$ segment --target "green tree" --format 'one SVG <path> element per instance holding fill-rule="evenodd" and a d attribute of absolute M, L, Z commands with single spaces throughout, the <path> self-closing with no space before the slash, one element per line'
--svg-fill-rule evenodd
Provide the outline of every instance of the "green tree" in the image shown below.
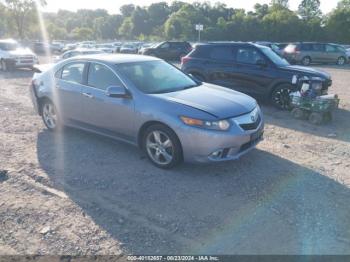
<path fill-rule="evenodd" d="M 304 20 L 308 21 L 312 19 L 321 17 L 322 13 L 320 7 L 320 0 L 302 0 L 298 8 L 298 13 Z"/>
<path fill-rule="evenodd" d="M 94 36 L 93 30 L 90 28 L 83 27 L 81 28 L 76 28 L 72 30 L 72 35 L 74 39 L 79 40 L 92 40 Z"/>
<path fill-rule="evenodd" d="M 119 35 L 126 39 L 132 39 L 133 37 L 133 25 L 131 17 L 126 17 L 128 18 L 125 18 L 122 24 L 119 29 Z"/>
<path fill-rule="evenodd" d="M 130 17 L 135 9 L 135 6 L 132 4 L 127 4 L 129 5 L 124 5 L 120 7 L 120 11 L 123 16 L 126 17 Z"/>
<path fill-rule="evenodd" d="M 24 38 L 25 29 L 29 27 L 31 25 L 27 22 L 34 16 L 35 16 L 35 12 L 37 12 L 36 8 L 37 8 L 35 0 L 5 0 L 5 4 L 8 11 L 9 15 L 14 21 L 18 35 L 19 38 L 22 39 Z M 44 0 L 40 0 L 39 3 L 41 5 L 46 5 L 46 1 Z"/>
<path fill-rule="evenodd" d="M 337 42 L 350 43 L 350 8 L 344 7 L 342 8 L 338 8 L 333 11 L 329 16 L 326 23 L 326 28 L 328 35 L 329 39 L 332 39 L 332 41 Z"/>

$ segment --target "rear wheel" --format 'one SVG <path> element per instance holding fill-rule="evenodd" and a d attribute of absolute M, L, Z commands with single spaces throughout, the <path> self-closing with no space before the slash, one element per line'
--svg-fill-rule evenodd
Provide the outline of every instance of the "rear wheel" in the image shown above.
<path fill-rule="evenodd" d="M 346 63 L 346 59 L 343 57 L 339 57 L 337 60 L 337 65 L 344 65 Z"/>
<path fill-rule="evenodd" d="M 312 60 L 311 59 L 311 58 L 307 56 L 308 57 L 304 57 L 301 62 L 302 62 L 302 65 L 307 66 L 309 66 L 310 65 Z"/>
<path fill-rule="evenodd" d="M 290 93 L 292 92 L 292 88 L 290 85 L 284 84 L 282 85 L 280 85 L 275 88 L 271 95 L 271 101 L 274 106 L 280 109 L 287 110 L 291 110 L 290 97 Z"/>
<path fill-rule="evenodd" d="M 142 146 L 146 153 L 149 160 L 157 167 L 165 169 L 169 169 L 174 167 L 179 164 L 182 160 L 182 150 L 181 145 L 175 133 L 169 128 L 165 126 L 160 124 L 150 126 L 144 133 Z"/>
<path fill-rule="evenodd" d="M 48 129 L 48 130 L 53 131 L 58 131 L 61 127 L 61 122 L 56 108 L 52 102 L 49 100 L 47 99 L 43 101 L 42 106 L 42 118 L 44 123 Z"/>
<path fill-rule="evenodd" d="M 291 113 L 294 118 L 297 119 L 304 119 L 305 117 L 305 113 L 302 109 L 298 108 L 294 108 Z"/>

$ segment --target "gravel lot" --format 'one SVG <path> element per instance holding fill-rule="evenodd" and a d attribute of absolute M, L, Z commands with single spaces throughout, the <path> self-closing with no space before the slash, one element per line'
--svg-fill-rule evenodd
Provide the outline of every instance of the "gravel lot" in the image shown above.
<path fill-rule="evenodd" d="M 350 254 L 350 79 L 350 68 L 322 67 L 332 74 L 334 82 L 330 92 L 340 94 L 341 105 L 330 125 L 317 127 L 305 122 L 292 119 L 288 112 L 282 112 L 266 105 L 262 106 L 266 119 L 266 138 L 256 149 L 238 161 L 212 165 L 183 165 L 174 170 L 164 171 L 153 167 L 138 149 L 119 142 L 71 129 L 56 135 L 46 130 L 39 116 L 34 114 L 28 92 L 32 72 L 23 70 L 10 73 L 0 73 L 0 171 L 0 250 L 0 254 L 46 254 L 69 255 L 106 254 L 322 254 Z"/>

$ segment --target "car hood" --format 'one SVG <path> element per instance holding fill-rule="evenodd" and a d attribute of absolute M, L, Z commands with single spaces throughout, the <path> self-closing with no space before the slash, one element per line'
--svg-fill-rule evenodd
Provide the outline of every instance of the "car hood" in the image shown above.
<path fill-rule="evenodd" d="M 205 112 L 220 119 L 230 118 L 251 112 L 257 106 L 256 100 L 249 96 L 229 89 L 214 85 L 204 83 L 200 86 L 180 91 L 157 95 L 169 101 L 192 107 Z"/>
<path fill-rule="evenodd" d="M 34 55 L 34 54 L 30 49 L 26 48 L 18 48 L 18 49 L 8 52 L 12 55 L 18 56 L 23 55 Z"/>
<path fill-rule="evenodd" d="M 321 70 L 316 69 L 309 67 L 300 66 L 294 65 L 288 65 L 290 66 L 286 66 L 282 67 L 282 69 L 296 73 L 300 74 L 304 74 L 321 77 L 328 79 L 331 79 L 331 77 L 328 73 Z"/>

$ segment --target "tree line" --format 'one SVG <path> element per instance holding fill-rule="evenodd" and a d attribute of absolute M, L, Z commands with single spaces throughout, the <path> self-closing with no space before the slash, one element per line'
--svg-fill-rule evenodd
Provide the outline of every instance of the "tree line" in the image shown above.
<path fill-rule="evenodd" d="M 213 4 L 209 2 L 195 2 L 191 4 L 180 1 L 174 1 L 170 4 L 163 2 L 154 3 L 147 6 L 136 6 L 132 4 L 124 5 L 119 9 L 119 14 L 111 14 L 105 9 L 88 10 L 82 9 L 76 12 L 61 10 L 55 13 L 42 13 L 45 26 L 50 39 L 63 40 L 127 40 L 156 41 L 165 39 L 194 41 L 198 38 L 195 29 L 195 24 L 203 24 L 202 41 L 257 41 L 261 40 L 281 42 L 298 41 L 324 41 L 342 43 L 350 43 L 350 0 L 341 0 L 333 11 L 327 14 L 323 14 L 320 9 L 320 0 L 302 0 L 297 11 L 290 10 L 288 0 L 273 0 L 268 4 L 256 4 L 251 12 L 243 9 L 232 8 L 220 2 Z M 9 37 L 24 39 L 40 39 L 42 35 L 39 24 L 37 11 L 39 7 L 36 0 L 0 0 L 0 38 Z M 39 5 L 46 6 L 45 0 L 40 0 Z"/>

